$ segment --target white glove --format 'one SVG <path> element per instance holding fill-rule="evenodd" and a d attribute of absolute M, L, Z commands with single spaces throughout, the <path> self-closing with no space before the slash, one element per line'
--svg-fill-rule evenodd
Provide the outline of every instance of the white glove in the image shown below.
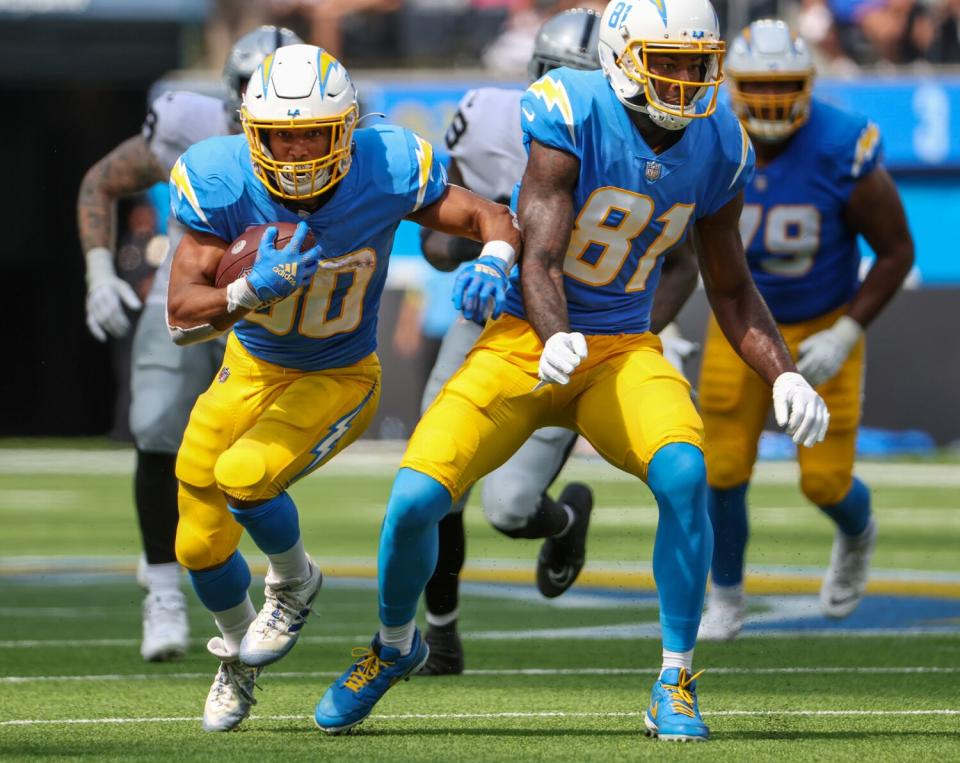
<path fill-rule="evenodd" d="M 123 304 L 134 310 L 141 308 L 141 302 L 132 287 L 116 275 L 113 264 L 113 255 L 107 248 L 97 247 L 86 253 L 86 278 L 88 290 L 86 301 L 86 322 L 91 333 L 98 341 L 105 342 L 108 334 L 118 338 L 124 336 L 129 330 L 129 321 L 123 309 Z"/>
<path fill-rule="evenodd" d="M 824 401 L 800 374 L 793 372 L 784 372 L 777 377 L 773 386 L 773 401 L 775 417 L 779 426 L 784 427 L 795 443 L 810 447 L 824 439 L 828 428 L 830 417 L 829 412 Z"/>
<path fill-rule="evenodd" d="M 830 328 L 811 335 L 799 345 L 798 370 L 814 388 L 827 381 L 836 375 L 852 350 L 863 335 L 863 327 L 855 320 L 844 314 Z"/>
<path fill-rule="evenodd" d="M 588 354 L 587 344 L 584 335 L 578 332 L 570 333 L 558 332 L 547 339 L 539 361 L 539 378 L 546 383 L 568 384 L 571 374 Z"/>
<path fill-rule="evenodd" d="M 700 350 L 700 345 L 683 337 L 675 323 L 669 323 L 658 335 L 661 341 L 663 356 L 669 362 L 682 374 L 684 374 L 683 362 L 694 356 Z"/>

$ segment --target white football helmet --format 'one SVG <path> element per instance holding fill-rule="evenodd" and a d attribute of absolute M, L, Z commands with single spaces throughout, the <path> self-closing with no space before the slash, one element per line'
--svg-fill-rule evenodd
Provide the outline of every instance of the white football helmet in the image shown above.
<path fill-rule="evenodd" d="M 314 198 L 330 188 L 347 174 L 351 161 L 351 144 L 358 111 L 356 90 L 345 68 L 329 53 L 314 45 L 292 45 L 279 48 L 273 55 L 267 57 L 254 73 L 246 89 L 241 110 L 241 121 L 249 144 L 255 173 L 272 194 L 284 199 L 299 200 Z M 327 154 L 304 161 L 280 162 L 272 156 L 265 132 L 274 129 L 300 129 L 325 128 L 330 130 L 330 146 Z"/>
<path fill-rule="evenodd" d="M 751 136 L 757 140 L 775 142 L 785 139 L 794 132 L 808 119 L 815 72 L 812 56 L 804 42 L 793 35 L 787 24 L 780 20 L 766 19 L 751 23 L 732 43 L 726 65 L 733 108 Z M 796 87 L 786 91 L 769 92 L 743 91 L 744 83 L 784 82 L 795 83 Z"/>
<path fill-rule="evenodd" d="M 676 130 L 686 127 L 692 119 L 708 117 L 715 111 L 718 89 L 723 79 L 722 62 L 725 46 L 721 40 L 717 15 L 709 0 L 638 0 L 631 2 L 612 0 L 605 9 L 600 22 L 599 53 L 602 68 L 618 99 L 627 107 L 647 114 L 654 123 L 665 129 Z M 649 57 L 657 54 L 703 56 L 705 63 L 700 81 L 683 81 L 650 72 Z M 680 103 L 667 103 L 658 95 L 656 88 L 657 83 L 680 85 Z M 698 107 L 697 102 L 709 95 L 705 106 Z"/>

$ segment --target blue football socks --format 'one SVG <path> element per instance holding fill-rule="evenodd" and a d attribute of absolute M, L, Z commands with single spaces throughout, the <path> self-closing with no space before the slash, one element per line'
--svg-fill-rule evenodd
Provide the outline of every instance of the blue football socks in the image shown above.
<path fill-rule="evenodd" d="M 832 519 L 843 533 L 851 538 L 861 535 L 869 525 L 871 513 L 871 501 L 870 492 L 866 485 L 858 479 L 854 478 L 851 488 L 841 501 L 831 506 L 820 506 L 821 510 Z"/>
<path fill-rule="evenodd" d="M 713 545 L 713 532 L 708 515 L 706 473 L 703 454 L 697 447 L 686 443 L 671 443 L 658 450 L 649 464 L 647 482 L 655 497 L 659 508 L 659 519 L 654 546 L 653 567 L 660 603 L 660 616 L 664 649 L 674 652 L 688 652 L 694 647 L 702 610 Z"/>
<path fill-rule="evenodd" d="M 451 496 L 445 487 L 433 478 L 411 469 L 401 467 L 394 482 L 381 531 L 378 562 L 379 568 L 380 620 L 386 626 L 395 627 L 405 625 L 414 619 L 419 598 L 436 567 L 438 551 L 438 537 L 437 524 L 451 508 Z"/>
<path fill-rule="evenodd" d="M 728 489 L 709 488 L 708 497 L 709 514 L 714 533 L 714 547 L 711 570 L 712 580 L 715 585 L 732 586 L 741 584 L 743 580 L 745 550 L 747 543 L 749 531 L 746 495 L 749 483 L 745 483 Z"/>
<path fill-rule="evenodd" d="M 243 526 L 261 551 L 267 554 L 278 554 L 292 548 L 300 538 L 299 518 L 295 504 L 287 492 L 283 492 L 259 506 L 249 509 L 241 509 L 230 506 L 230 510 L 239 524 Z"/>
<path fill-rule="evenodd" d="M 198 597 L 205 607 L 212 612 L 218 612 L 230 609 L 242 603 L 246 597 L 251 580 L 251 575 L 247 564 L 239 552 L 235 552 L 226 562 L 218 567 L 201 571 L 188 571 L 191 580 Z"/>

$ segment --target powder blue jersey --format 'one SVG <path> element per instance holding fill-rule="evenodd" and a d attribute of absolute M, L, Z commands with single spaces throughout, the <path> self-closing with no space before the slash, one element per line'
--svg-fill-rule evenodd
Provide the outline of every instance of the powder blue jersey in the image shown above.
<path fill-rule="evenodd" d="M 429 143 L 403 127 L 379 126 L 355 131 L 351 167 L 326 204 L 308 216 L 299 215 L 276 200 L 254 174 L 245 136 L 215 137 L 193 146 L 180 158 L 171 173 L 171 206 L 176 217 L 190 228 L 212 234 L 230 243 L 251 225 L 305 220 L 322 250 L 321 268 L 307 286 L 277 304 L 250 314 L 233 327 L 238 339 L 251 354 L 273 364 L 304 370 L 318 370 L 348 366 L 376 350 L 377 316 L 396 228 L 405 216 L 438 200 L 446 188 L 446 176 Z M 356 267 L 358 260 L 368 267 Z"/>
<path fill-rule="evenodd" d="M 745 204 L 741 220 L 741 232 L 753 277 L 777 322 L 794 323 L 820 316 L 847 303 L 858 289 L 859 252 L 856 235 L 845 222 L 846 205 L 856 183 L 875 168 L 881 156 L 881 140 L 878 128 L 867 120 L 814 99 L 809 119 L 794 135 L 783 152 L 757 172 L 745 192 Z"/>
<path fill-rule="evenodd" d="M 531 140 L 569 153 L 580 160 L 580 176 L 574 191 L 575 222 L 564 263 L 565 289 L 571 330 L 589 334 L 643 333 L 649 329 L 651 307 L 664 256 L 683 239 L 691 222 L 716 212 L 735 197 L 753 175 L 754 152 L 744 129 L 729 109 L 720 105 L 711 117 L 692 120 L 677 143 L 659 155 L 651 151 L 600 71 L 581 71 L 563 68 L 552 71 L 530 86 L 521 101 L 521 119 L 527 148 Z M 525 317 L 518 276 L 514 272 L 507 301 L 507 313 Z"/>

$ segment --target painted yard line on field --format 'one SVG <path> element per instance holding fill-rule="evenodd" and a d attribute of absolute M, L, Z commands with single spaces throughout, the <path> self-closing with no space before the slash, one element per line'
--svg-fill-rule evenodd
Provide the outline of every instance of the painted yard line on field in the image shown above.
<path fill-rule="evenodd" d="M 0 449 L 0 474 L 22 475 L 29 474 L 130 475 L 134 465 L 134 450 L 111 449 L 99 450 L 39 449 Z M 955 464 L 933 464 L 890 462 L 864 462 L 857 465 L 858 475 L 872 485 L 934 487 L 960 487 L 960 471 Z M 390 477 L 398 466 L 405 443 L 378 443 L 368 441 L 355 445 L 309 478 L 377 475 Z M 575 455 L 565 469 L 568 479 L 596 479 L 616 481 L 637 481 L 634 477 L 616 469 L 597 457 Z M 761 462 L 757 464 L 753 479 L 754 484 L 796 484 L 799 474 L 796 463 L 791 461 Z"/>
<path fill-rule="evenodd" d="M 738 668 L 708 668 L 710 676 L 723 675 L 760 675 L 805 674 L 816 675 L 839 674 L 960 674 L 960 668 L 932 666 L 894 667 L 833 667 Z M 486 677 L 510 676 L 523 677 L 578 676 L 611 676 L 656 675 L 657 669 L 627 668 L 529 668 L 525 669 L 467 669 L 463 674 L 467 676 Z M 179 673 L 62 675 L 54 676 L 0 676 L 0 684 L 20 684 L 44 682 L 74 682 L 209 679 L 211 674 L 207 672 L 177 672 Z M 293 679 L 334 678 L 341 674 L 333 671 L 271 672 L 263 674 L 270 679 Z"/>
<path fill-rule="evenodd" d="M 637 718 L 643 716 L 643 711 L 605 712 L 595 712 L 536 711 L 530 712 L 454 713 L 420 713 L 377 715 L 369 716 L 369 721 L 441 720 L 472 720 L 575 718 Z M 792 717 L 845 716 L 960 716 L 960 709 L 862 710 L 733 710 L 705 712 L 703 717 L 771 717 L 788 716 Z M 0 720 L 0 726 L 69 725 L 102 724 L 131 724 L 199 722 L 203 719 L 199 716 L 175 717 L 35 719 Z M 250 721 L 313 721 L 312 716 L 296 715 L 275 715 L 271 716 L 251 716 Z"/>

